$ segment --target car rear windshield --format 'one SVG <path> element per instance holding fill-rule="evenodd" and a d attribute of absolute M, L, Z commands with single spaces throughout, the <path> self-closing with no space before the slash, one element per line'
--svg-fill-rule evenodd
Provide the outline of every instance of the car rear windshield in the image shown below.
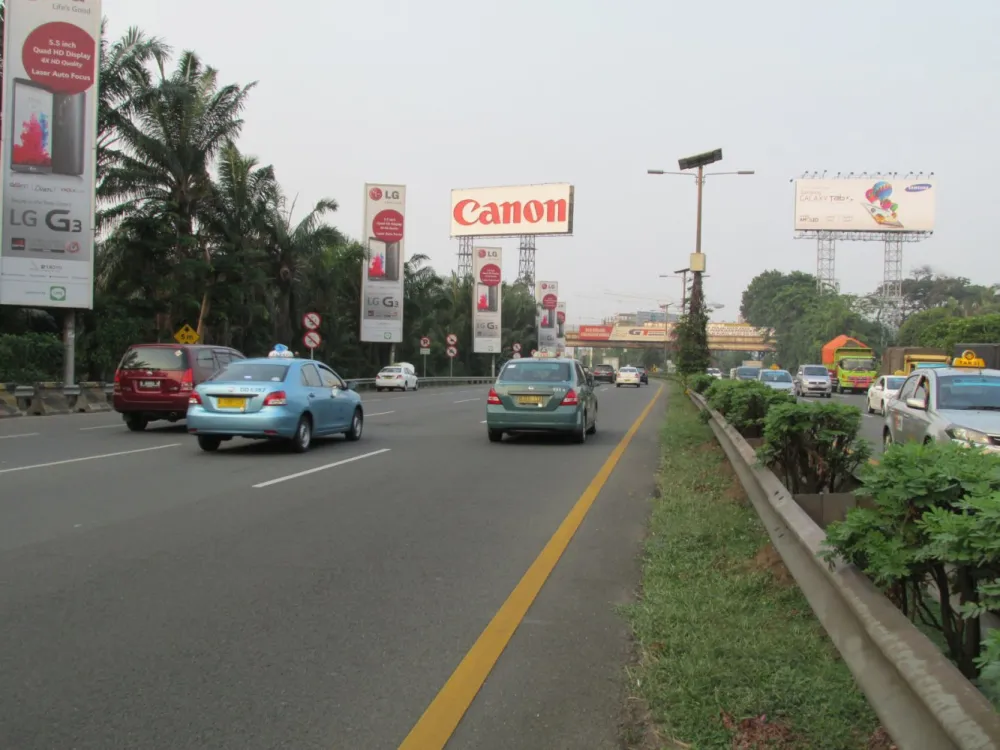
<path fill-rule="evenodd" d="M 746 367 L 741 367 L 736 370 L 737 377 L 751 377 L 756 378 L 760 371 L 760 368 Z"/>
<path fill-rule="evenodd" d="M 499 377 L 499 381 L 504 383 L 521 382 L 541 383 L 548 382 L 569 382 L 571 378 L 571 369 L 569 363 L 549 362 L 529 362 L 525 363 L 511 363 L 505 366 Z"/>
<path fill-rule="evenodd" d="M 760 375 L 761 382 L 783 382 L 787 383 L 792 381 L 791 375 L 786 371 L 763 371 Z"/>
<path fill-rule="evenodd" d="M 119 366 L 119 370 L 150 370 L 173 371 L 185 370 L 189 368 L 187 354 L 184 349 L 171 347 L 133 347 L 126 352 Z"/>
<path fill-rule="evenodd" d="M 229 365 L 212 379 L 218 381 L 274 382 L 283 382 L 290 368 L 289 364 L 236 362 Z"/>
<path fill-rule="evenodd" d="M 381 372 L 382 374 L 391 373 L 400 373 L 402 368 L 396 367 L 388 367 L 382 369 Z"/>
<path fill-rule="evenodd" d="M 602 364 L 594 366 L 594 370 L 596 371 L 600 370 L 601 371 L 606 371 L 611 370 L 614 368 L 610 365 Z"/>
<path fill-rule="evenodd" d="M 627 373 L 634 373 L 638 372 L 636 368 L 627 367 L 623 368 L 622 368 L 620 372 Z"/>
<path fill-rule="evenodd" d="M 803 368 L 803 374 L 807 376 L 829 377 L 829 372 L 825 367 L 817 366 L 808 366 Z"/>

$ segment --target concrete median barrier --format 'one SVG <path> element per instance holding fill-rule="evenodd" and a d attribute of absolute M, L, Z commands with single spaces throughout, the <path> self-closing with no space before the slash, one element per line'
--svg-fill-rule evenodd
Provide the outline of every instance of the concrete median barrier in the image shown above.
<path fill-rule="evenodd" d="M 79 390 L 79 386 L 69 386 L 70 393 L 66 393 L 66 388 L 62 382 L 37 382 L 34 387 L 34 397 L 31 402 L 29 414 L 33 416 L 42 416 L 63 415 L 72 413 Z"/>
<path fill-rule="evenodd" d="M 79 383 L 79 391 L 74 408 L 75 412 L 88 413 L 108 412 L 113 410 L 104 384 L 96 381 L 86 381 Z"/>
<path fill-rule="evenodd" d="M 25 412 L 21 407 L 18 401 L 17 394 L 17 388 L 19 387 L 14 384 L 0 384 L 0 418 L 24 416 Z"/>

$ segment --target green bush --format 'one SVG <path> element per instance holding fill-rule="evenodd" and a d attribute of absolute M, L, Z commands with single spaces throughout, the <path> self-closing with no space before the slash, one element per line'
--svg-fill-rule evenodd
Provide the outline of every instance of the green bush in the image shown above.
<path fill-rule="evenodd" d="M 30 333 L 23 334 L 0 334 L 0 383 L 10 383 L 29 384 L 41 381 L 57 381 L 62 379 L 63 357 L 63 344 L 56 334 Z"/>
<path fill-rule="evenodd" d="M 856 407 L 833 403 L 817 405 L 792 402 L 773 405 L 766 414 L 763 431 L 764 444 L 758 452 L 761 461 L 779 476 L 788 490 L 794 494 L 844 491 L 847 482 L 854 482 L 854 472 L 871 457 L 871 449 L 867 441 L 859 436 L 863 415 Z"/>
<path fill-rule="evenodd" d="M 974 679 L 983 671 L 985 692 L 995 691 L 1000 677 L 1000 635 L 991 636 L 984 649 L 977 615 L 1000 604 L 1000 456 L 953 444 L 936 442 L 927 444 L 900 444 L 885 452 L 879 464 L 866 464 L 860 469 L 864 487 L 857 492 L 871 498 L 875 507 L 851 509 L 845 520 L 828 526 L 824 557 L 832 564 L 839 556 L 856 565 L 913 621 L 941 633 L 949 657 L 968 678 Z M 928 588 L 936 589 L 935 603 L 928 599 Z"/>
<path fill-rule="evenodd" d="M 719 413 L 746 438 L 756 438 L 761 437 L 766 416 L 771 407 L 780 404 L 795 403 L 795 398 L 790 394 L 772 389 L 757 381 L 715 380 L 705 394 L 710 407 Z"/>
<path fill-rule="evenodd" d="M 716 382 L 716 378 L 706 374 L 696 374 L 687 379 L 687 387 L 691 390 L 699 394 L 703 394 Z"/>

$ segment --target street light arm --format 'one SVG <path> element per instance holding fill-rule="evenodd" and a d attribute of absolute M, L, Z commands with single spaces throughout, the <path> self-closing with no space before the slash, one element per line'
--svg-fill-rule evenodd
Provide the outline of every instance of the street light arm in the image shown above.
<path fill-rule="evenodd" d="M 690 177 L 697 177 L 696 173 L 686 172 L 670 171 L 649 169 L 646 174 L 655 175 L 674 175 Z"/>
<path fill-rule="evenodd" d="M 705 177 L 711 176 L 728 175 L 755 175 L 755 170 L 738 170 L 736 171 L 714 172 L 709 173 L 705 173 Z"/>

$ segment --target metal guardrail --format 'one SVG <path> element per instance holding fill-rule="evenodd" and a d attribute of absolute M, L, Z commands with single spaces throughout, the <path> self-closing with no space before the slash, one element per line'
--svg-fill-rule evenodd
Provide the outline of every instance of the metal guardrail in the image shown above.
<path fill-rule="evenodd" d="M 833 569 L 819 556 L 826 534 L 805 512 L 773 472 L 761 466 L 751 445 L 697 394 L 690 392 L 691 401 L 711 415 L 709 424 L 766 528 L 772 542 L 889 734 L 901 750 L 983 750 L 1000 748 L 1000 714 L 925 635 L 918 630 L 855 566 L 841 562 Z"/>
<path fill-rule="evenodd" d="M 496 377 L 418 377 L 418 387 L 437 387 L 467 385 L 485 385 L 492 384 L 496 381 Z M 353 384 L 357 390 L 374 390 L 376 379 L 372 378 L 357 379 L 345 378 L 348 384 Z"/>

